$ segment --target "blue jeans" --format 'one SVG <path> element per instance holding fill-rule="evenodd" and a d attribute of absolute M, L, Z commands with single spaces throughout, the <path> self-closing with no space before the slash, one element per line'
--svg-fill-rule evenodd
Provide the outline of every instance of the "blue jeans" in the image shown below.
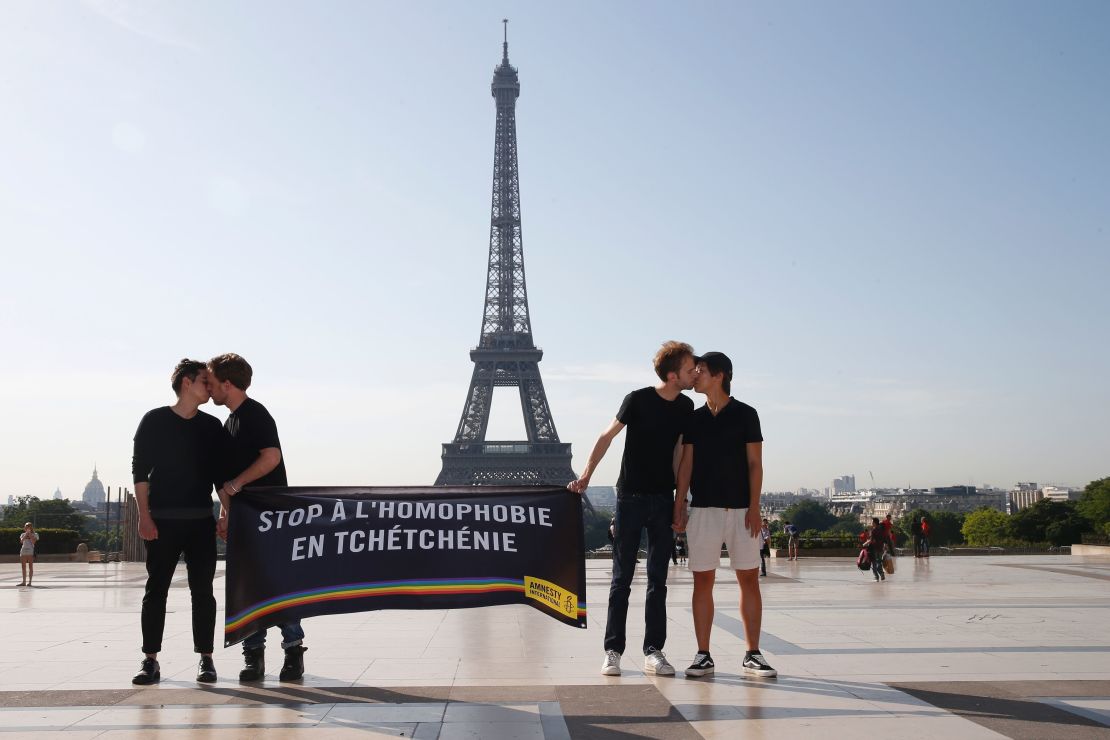
<path fill-rule="evenodd" d="M 282 635 L 282 648 L 286 649 L 301 645 L 304 637 L 304 633 L 300 620 L 296 620 L 278 625 Z M 264 647 L 266 640 L 267 629 L 256 631 L 242 642 L 244 649 L 251 649 Z"/>
<path fill-rule="evenodd" d="M 674 502 L 671 496 L 658 495 L 654 496 L 626 496 L 618 499 L 615 513 L 613 563 L 604 648 L 623 653 L 626 646 L 626 622 L 629 598 L 642 531 L 646 528 L 648 537 L 647 566 L 648 582 L 645 609 L 646 632 L 643 647 L 646 654 L 650 648 L 661 650 L 666 642 L 666 605 L 668 564 L 673 538 L 672 522 Z"/>

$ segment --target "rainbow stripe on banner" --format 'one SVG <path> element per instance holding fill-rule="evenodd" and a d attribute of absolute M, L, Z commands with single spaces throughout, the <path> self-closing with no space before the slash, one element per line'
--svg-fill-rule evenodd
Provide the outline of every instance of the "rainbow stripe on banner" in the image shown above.
<path fill-rule="evenodd" d="M 258 619 L 274 612 L 292 607 L 336 601 L 374 597 L 406 595 L 416 596 L 469 594 L 503 592 L 514 592 L 525 593 L 525 583 L 523 579 L 489 578 L 459 578 L 453 579 L 390 581 L 371 583 L 349 584 L 295 592 L 279 596 L 256 604 L 225 619 L 225 632 L 237 630 Z M 580 601 L 576 607 L 579 618 L 586 616 L 586 605 Z"/>

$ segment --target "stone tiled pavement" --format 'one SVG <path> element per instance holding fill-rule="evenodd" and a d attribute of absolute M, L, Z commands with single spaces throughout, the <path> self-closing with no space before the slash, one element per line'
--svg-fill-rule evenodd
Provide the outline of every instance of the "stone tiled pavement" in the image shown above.
<path fill-rule="evenodd" d="M 1083 738 L 1110 737 L 1110 559 L 1046 556 L 900 558 L 898 573 L 878 585 L 846 559 L 775 560 L 762 583 L 765 607 L 762 649 L 781 676 L 771 680 L 745 677 L 739 667 L 744 648 L 736 601 L 739 592 L 726 567 L 718 576 L 716 622 L 712 648 L 719 670 L 712 678 L 686 679 L 681 674 L 695 650 L 689 606 L 691 579 L 685 568 L 671 568 L 667 653 L 679 670 L 676 678 L 645 677 L 637 649 L 626 654 L 621 678 L 599 676 L 609 563 L 588 561 L 589 630 L 577 630 L 524 606 L 451 611 L 385 611 L 306 619 L 307 674 L 302 683 L 282 684 L 275 680 L 282 654 L 274 639 L 268 655 L 271 678 L 259 685 L 238 684 L 239 648 L 217 649 L 218 684 L 198 686 L 191 646 L 188 594 L 181 565 L 170 598 L 160 686 L 133 688 L 129 680 L 140 660 L 139 611 L 145 574 L 142 564 L 40 564 L 33 588 L 20 588 L 19 564 L 0 564 L 0 599 L 5 649 L 0 658 L 0 735 L 67 738 L 161 737 L 220 738 L 350 737 L 483 738 L 860 738 Z M 634 585 L 629 622 L 629 646 L 642 642 L 643 573 Z M 222 563 L 216 584 L 222 614 Z"/>

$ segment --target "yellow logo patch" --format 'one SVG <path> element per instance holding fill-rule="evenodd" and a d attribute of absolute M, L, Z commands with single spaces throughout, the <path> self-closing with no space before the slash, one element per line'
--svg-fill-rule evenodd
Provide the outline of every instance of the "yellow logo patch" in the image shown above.
<path fill-rule="evenodd" d="M 525 593 L 527 597 L 545 604 L 561 614 L 573 618 L 577 617 L 577 595 L 570 592 L 546 580 L 525 576 L 524 580 L 525 588 Z"/>

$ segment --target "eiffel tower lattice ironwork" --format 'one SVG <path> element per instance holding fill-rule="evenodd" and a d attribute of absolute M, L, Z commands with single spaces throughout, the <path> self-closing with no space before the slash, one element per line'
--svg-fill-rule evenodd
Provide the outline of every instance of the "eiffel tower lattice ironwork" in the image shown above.
<path fill-rule="evenodd" d="M 571 467 L 571 445 L 559 440 L 538 367 L 543 352 L 533 343 L 524 273 L 515 116 L 515 106 L 520 88 L 517 70 L 508 63 L 507 29 L 501 64 L 495 68 L 491 89 L 496 109 L 496 125 L 489 257 L 484 312 L 479 343 L 470 353 L 474 368 L 469 390 L 454 441 L 443 445 L 442 468 L 435 485 L 477 485 L 566 484 L 576 477 Z M 494 387 L 518 387 L 528 440 L 516 441 L 488 441 L 486 436 Z"/>

